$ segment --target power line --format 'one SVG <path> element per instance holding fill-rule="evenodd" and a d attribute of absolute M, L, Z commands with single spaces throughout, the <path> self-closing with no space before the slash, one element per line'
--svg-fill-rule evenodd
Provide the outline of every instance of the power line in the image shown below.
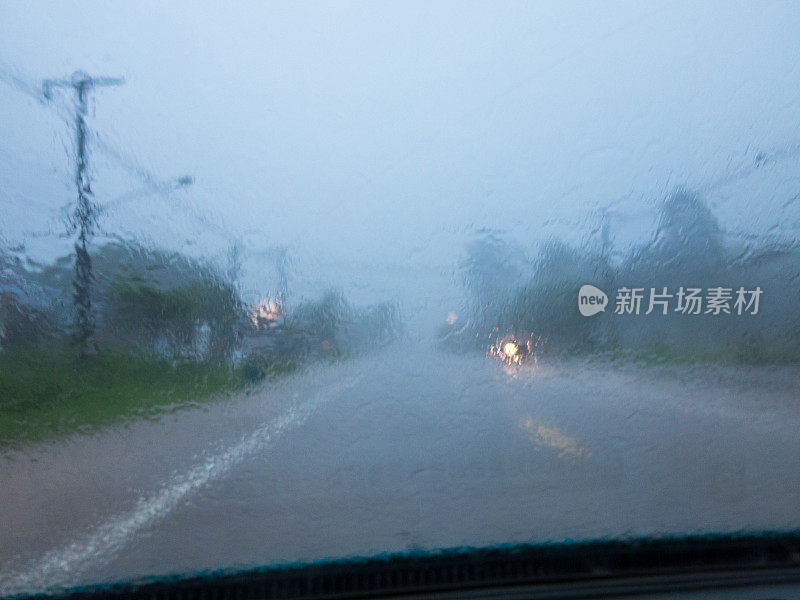
<path fill-rule="evenodd" d="M 124 194 L 111 201 L 108 207 L 97 206 L 99 211 L 112 210 L 143 196 L 154 194 L 171 201 L 171 192 L 185 188 L 193 184 L 194 178 L 188 174 L 166 180 L 156 176 L 129 152 L 125 152 L 108 142 L 103 136 L 95 132 L 91 136 L 93 147 L 109 158 L 126 172 L 144 183 L 144 188 Z M 52 94 L 53 88 L 57 87 L 72 86 L 72 80 L 57 79 L 47 80 L 42 84 L 36 84 L 29 78 L 25 77 L 6 63 L 0 60 L 0 81 L 51 109 L 66 122 L 72 122 L 75 108 Z M 229 240 L 236 237 L 220 225 L 178 203 L 172 203 L 198 222 Z M 95 83 L 102 85 L 109 82 L 101 78 L 94 78 Z M 84 133 L 88 142 L 89 131 Z"/>
<path fill-rule="evenodd" d="M 0 81 L 53 110 L 67 122 L 72 122 L 74 115 L 74 107 L 52 95 L 52 88 L 65 85 L 72 85 L 70 81 L 62 79 L 45 80 L 43 84 L 36 84 L 29 78 L 23 76 L 6 64 L 0 61 Z M 168 188 L 176 181 L 183 186 L 191 184 L 192 176 L 185 175 L 164 181 L 144 166 L 131 154 L 123 151 L 113 145 L 97 132 L 91 134 L 94 148 L 113 161 L 124 170 L 137 178 L 147 186 L 152 186 L 153 190 Z M 101 79 L 94 79 L 98 84 L 102 84 Z"/>

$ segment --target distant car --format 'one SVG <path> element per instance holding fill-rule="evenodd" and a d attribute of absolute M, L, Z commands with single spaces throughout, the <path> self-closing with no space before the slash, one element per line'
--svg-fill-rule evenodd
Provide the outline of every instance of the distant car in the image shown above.
<path fill-rule="evenodd" d="M 536 345 L 530 335 L 525 336 L 521 335 L 508 334 L 499 338 L 489 347 L 489 354 L 498 358 L 503 362 L 507 364 L 520 364 L 531 360 L 535 360 L 535 354 L 534 350 Z"/>

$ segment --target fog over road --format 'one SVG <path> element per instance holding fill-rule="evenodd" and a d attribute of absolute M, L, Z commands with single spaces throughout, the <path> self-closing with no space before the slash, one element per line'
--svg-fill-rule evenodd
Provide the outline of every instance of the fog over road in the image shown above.
<path fill-rule="evenodd" d="M 457 356 L 418 343 L 400 342 L 382 352 L 334 365 L 320 365 L 234 398 L 40 446 L 5 452 L 0 466 L 0 595 L 45 588 L 151 575 L 419 549 L 618 536 L 797 528 L 800 502 L 800 381 L 796 367 L 725 368 L 649 367 L 548 361 L 510 368 L 479 355 Z"/>

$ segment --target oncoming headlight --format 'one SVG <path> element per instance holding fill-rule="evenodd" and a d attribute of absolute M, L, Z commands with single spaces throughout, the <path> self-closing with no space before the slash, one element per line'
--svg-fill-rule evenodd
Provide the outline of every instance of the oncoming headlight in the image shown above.
<path fill-rule="evenodd" d="M 507 342 L 503 347 L 503 352 L 507 357 L 511 358 L 517 355 L 519 348 L 517 344 L 513 342 Z"/>

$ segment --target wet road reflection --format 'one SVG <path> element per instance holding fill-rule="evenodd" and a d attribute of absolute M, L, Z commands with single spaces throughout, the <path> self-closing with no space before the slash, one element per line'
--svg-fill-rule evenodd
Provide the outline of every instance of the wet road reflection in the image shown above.
<path fill-rule="evenodd" d="M 550 447 L 556 451 L 558 457 L 567 460 L 579 460 L 584 458 L 588 458 L 591 454 L 588 448 L 581 446 L 577 440 L 555 427 L 549 427 L 541 424 L 537 424 L 532 418 L 528 417 L 520 421 L 520 427 L 525 431 L 529 438 L 534 444 Z"/>
<path fill-rule="evenodd" d="M 0 465 L 0 519 L 9 526 L 0 531 L 0 591 L 6 593 L 39 587 L 214 568 L 453 546 L 685 532 L 786 528 L 797 525 L 796 507 L 800 502 L 800 476 L 786 466 L 800 461 L 795 374 L 770 374 L 771 386 L 745 386 L 736 380 L 736 395 L 713 375 L 677 378 L 668 372 L 602 368 L 570 362 L 505 367 L 485 357 L 439 353 L 409 342 L 335 367 L 320 367 L 266 386 L 251 395 L 82 438 L 8 454 Z M 54 477 L 58 485 L 40 485 Z"/>

